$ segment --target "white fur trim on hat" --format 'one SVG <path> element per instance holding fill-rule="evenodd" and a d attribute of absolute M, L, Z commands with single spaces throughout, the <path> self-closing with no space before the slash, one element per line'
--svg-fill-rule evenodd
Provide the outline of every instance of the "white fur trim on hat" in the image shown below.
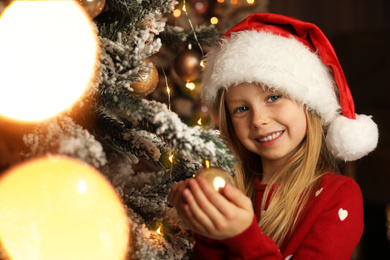
<path fill-rule="evenodd" d="M 306 106 L 309 110 L 318 114 L 322 119 L 323 125 L 327 126 L 339 113 L 340 107 L 336 93 L 337 89 L 328 67 L 322 63 L 318 55 L 310 50 L 303 44 L 292 38 L 281 37 L 270 32 L 249 30 L 232 33 L 229 38 L 224 38 L 219 48 L 209 53 L 206 57 L 206 67 L 203 78 L 203 89 L 202 98 L 209 107 L 214 101 L 220 88 L 227 88 L 244 82 L 251 83 L 260 83 Z"/>
<path fill-rule="evenodd" d="M 326 142 L 329 150 L 337 157 L 345 161 L 354 161 L 366 155 L 373 150 L 374 150 L 377 145 L 379 136 L 377 125 L 372 121 L 371 116 L 363 115 L 356 115 L 356 119 L 349 119 L 340 115 L 330 124 L 327 131 Z"/>
<path fill-rule="evenodd" d="M 288 38 L 276 35 L 267 31 L 245 30 L 231 33 L 230 37 L 225 37 L 218 48 L 208 53 L 206 57 L 206 67 L 203 77 L 203 83 L 202 98 L 208 107 L 212 108 L 220 88 L 227 88 L 243 83 L 257 83 L 270 88 L 301 104 L 305 105 L 308 110 L 315 113 L 321 117 L 323 126 L 327 131 L 326 141 L 329 149 L 333 154 L 340 159 L 347 161 L 357 160 L 375 149 L 378 141 L 378 128 L 369 115 L 356 115 L 356 119 L 350 119 L 341 114 L 337 86 L 330 68 L 323 63 L 317 53 L 313 52 L 306 46 L 292 37 Z"/>

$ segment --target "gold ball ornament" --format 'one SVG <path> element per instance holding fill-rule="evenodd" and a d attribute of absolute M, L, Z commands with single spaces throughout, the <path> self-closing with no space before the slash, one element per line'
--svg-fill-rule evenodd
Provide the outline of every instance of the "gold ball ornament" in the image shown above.
<path fill-rule="evenodd" d="M 186 81 L 192 81 L 200 77 L 202 72 L 202 68 L 200 65 L 202 58 L 201 54 L 198 51 L 191 49 L 182 52 L 177 55 L 174 61 L 174 68 L 177 75 L 182 79 Z"/>
<path fill-rule="evenodd" d="M 129 86 L 133 89 L 133 93 L 141 96 L 145 96 L 153 92 L 157 86 L 159 81 L 158 72 L 155 66 L 153 66 L 151 72 L 149 73 L 141 72 L 139 76 L 141 80 L 141 81 L 133 83 Z M 143 61 L 149 64 L 150 63 L 152 63 L 148 61 Z"/>
<path fill-rule="evenodd" d="M 235 186 L 234 180 L 232 176 L 226 171 L 220 168 L 210 167 L 208 168 L 203 168 L 198 171 L 194 174 L 194 177 L 202 176 L 213 186 L 216 191 L 218 191 L 223 188 L 224 188 L 227 183 L 232 184 L 230 185 Z"/>
<path fill-rule="evenodd" d="M 91 18 L 94 18 L 99 15 L 102 11 L 105 5 L 105 0 L 77 0 L 80 4 L 80 5 L 84 7 L 85 11 L 88 13 Z"/>

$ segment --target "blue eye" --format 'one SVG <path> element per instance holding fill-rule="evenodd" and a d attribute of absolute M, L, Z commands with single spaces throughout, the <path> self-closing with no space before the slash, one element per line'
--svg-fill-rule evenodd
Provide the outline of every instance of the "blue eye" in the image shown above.
<path fill-rule="evenodd" d="M 240 107 L 235 110 L 235 111 L 239 113 L 241 113 L 246 111 L 249 109 L 246 107 Z"/>
<path fill-rule="evenodd" d="M 277 95 L 273 95 L 271 96 L 266 100 L 269 102 L 274 102 L 281 98 L 281 96 Z"/>

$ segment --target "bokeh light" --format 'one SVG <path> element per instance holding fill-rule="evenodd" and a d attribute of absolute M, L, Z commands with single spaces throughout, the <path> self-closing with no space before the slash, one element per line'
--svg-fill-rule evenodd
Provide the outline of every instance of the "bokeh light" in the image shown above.
<path fill-rule="evenodd" d="M 52 0 L 42 1 L 36 0 L 34 1 L 14 1 L 7 7 L 0 17 L 0 50 L 1 54 L 0 63 L 0 77 L 1 81 L 0 88 L 0 115 L 6 118 L 22 121 L 33 122 L 41 121 L 51 117 L 67 109 L 80 98 L 93 78 L 99 48 L 96 33 L 92 26 L 92 22 L 84 10 L 75 0 Z"/>
<path fill-rule="evenodd" d="M 125 259 L 129 245 L 129 226 L 127 214 L 121 201 L 115 190 L 102 174 L 92 167 L 77 160 L 62 156 L 49 156 L 31 160 L 12 168 L 0 176 L 0 244 L 12 260 L 32 260 L 37 259 L 46 260 L 93 259 L 112 260 Z"/>

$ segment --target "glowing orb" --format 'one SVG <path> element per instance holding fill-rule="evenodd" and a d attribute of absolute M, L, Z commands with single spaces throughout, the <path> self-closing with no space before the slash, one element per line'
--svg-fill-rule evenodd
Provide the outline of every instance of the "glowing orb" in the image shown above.
<path fill-rule="evenodd" d="M 93 76 L 99 48 L 97 42 L 96 32 L 92 29 L 92 22 L 81 6 L 73 0 L 34 0 L 32 1 L 14 1 L 6 8 L 0 18 L 0 93 L 0 115 L 10 119 L 34 122 L 49 118 L 65 110 L 78 100 L 84 92 Z"/>
<path fill-rule="evenodd" d="M 107 180 L 96 170 L 90 166 L 73 159 L 61 156 L 53 156 L 35 159 L 15 167 L 4 173 L 0 178 L 0 245 L 12 260 L 30 259 L 55 260 L 83 259 L 106 260 L 125 259 L 129 241 L 129 226 L 127 216 L 121 201 L 116 192 Z"/>

